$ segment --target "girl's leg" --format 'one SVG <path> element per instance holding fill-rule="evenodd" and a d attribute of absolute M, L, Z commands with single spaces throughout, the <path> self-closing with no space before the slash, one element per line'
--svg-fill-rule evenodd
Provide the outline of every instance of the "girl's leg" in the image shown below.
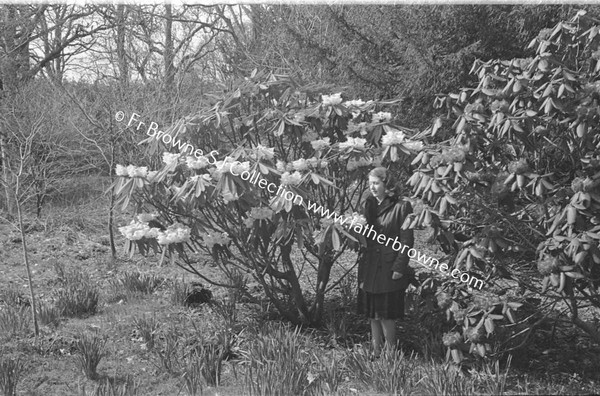
<path fill-rule="evenodd" d="M 374 353 L 375 355 L 379 355 L 383 344 L 383 338 L 384 334 L 381 321 L 376 319 L 370 319 L 371 326 L 372 338 Z"/>
<path fill-rule="evenodd" d="M 394 319 L 384 319 L 380 321 L 382 329 L 387 345 L 391 350 L 395 350 L 396 346 L 396 324 Z"/>

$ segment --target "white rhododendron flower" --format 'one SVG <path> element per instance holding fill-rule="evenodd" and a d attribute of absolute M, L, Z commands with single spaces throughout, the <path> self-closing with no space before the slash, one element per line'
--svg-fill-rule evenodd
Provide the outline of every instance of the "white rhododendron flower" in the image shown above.
<path fill-rule="evenodd" d="M 370 166 L 372 162 L 372 161 L 369 160 L 365 158 L 359 158 L 361 159 L 357 160 L 352 159 L 348 161 L 347 168 L 348 172 L 364 166 Z"/>
<path fill-rule="evenodd" d="M 286 165 L 284 161 L 278 160 L 276 164 L 276 169 L 281 172 L 285 172 L 285 167 Z"/>
<path fill-rule="evenodd" d="M 283 173 L 281 176 L 281 185 L 296 185 L 300 184 L 302 178 L 302 174 L 300 172 L 296 171 L 295 172 L 291 174 L 288 172 Z"/>
<path fill-rule="evenodd" d="M 165 164 L 170 165 L 177 163 L 178 163 L 180 155 L 179 153 L 175 153 L 163 152 L 162 160 Z"/>
<path fill-rule="evenodd" d="M 321 228 L 326 228 L 335 222 L 334 221 L 333 219 L 326 218 L 322 218 L 318 221 L 320 221 Z"/>
<path fill-rule="evenodd" d="M 337 94 L 329 95 L 322 95 L 322 102 L 324 106 L 331 106 L 340 104 L 342 102 L 341 93 L 335 93 Z"/>
<path fill-rule="evenodd" d="M 124 237 L 130 241 L 139 240 L 146 237 L 149 238 L 154 237 L 160 229 L 156 228 L 151 228 L 145 223 L 139 222 L 141 221 L 132 220 L 130 224 L 126 226 L 120 227 L 119 226 L 119 230 Z"/>
<path fill-rule="evenodd" d="M 254 152 L 252 158 L 259 160 L 264 158 L 268 160 L 272 160 L 273 159 L 275 155 L 274 150 L 276 149 L 266 147 L 260 144 L 253 148 Z"/>
<path fill-rule="evenodd" d="M 313 168 L 317 168 L 319 164 L 319 159 L 312 157 L 306 160 L 308 165 Z"/>
<path fill-rule="evenodd" d="M 365 149 L 366 139 L 360 138 L 355 138 L 349 137 L 346 142 L 341 142 L 339 143 L 339 147 L 340 149 L 353 148 L 363 150 Z"/>
<path fill-rule="evenodd" d="M 296 113 L 295 115 L 294 113 L 293 121 L 297 123 L 300 123 L 305 121 L 305 115 L 302 113 Z"/>
<path fill-rule="evenodd" d="M 208 166 L 210 164 L 209 163 L 208 159 L 204 156 L 197 157 L 193 156 L 187 156 L 186 159 L 186 165 L 191 169 L 202 169 Z"/>
<path fill-rule="evenodd" d="M 302 158 L 292 162 L 293 169 L 297 171 L 303 171 L 308 169 L 308 164 L 306 160 Z"/>
<path fill-rule="evenodd" d="M 326 160 L 322 160 L 320 164 L 321 168 L 326 168 L 328 166 L 329 162 Z"/>
<path fill-rule="evenodd" d="M 405 135 L 402 131 L 396 130 L 389 130 L 382 138 L 382 146 L 389 146 L 397 144 L 404 143 L 405 141 Z"/>
<path fill-rule="evenodd" d="M 174 223 L 165 230 L 165 231 L 160 233 L 156 239 L 160 245 L 166 245 L 174 243 L 180 243 L 185 242 L 189 240 L 191 231 L 189 227 L 178 223 Z"/>
<path fill-rule="evenodd" d="M 133 165 L 129 165 L 128 167 L 127 165 L 126 171 L 130 178 L 131 177 L 146 177 L 148 172 L 148 168 L 146 167 L 137 167 Z"/>
<path fill-rule="evenodd" d="M 372 122 L 385 122 L 390 121 L 392 117 L 391 113 L 387 112 L 379 112 L 374 114 L 373 113 Z"/>
<path fill-rule="evenodd" d="M 215 244 L 216 245 L 226 246 L 231 240 L 226 232 L 221 233 L 213 232 L 209 232 L 202 236 L 203 241 L 207 248 L 211 251 Z"/>
<path fill-rule="evenodd" d="M 330 139 L 329 137 L 325 137 L 325 138 L 317 140 L 311 141 L 311 144 L 314 150 L 319 150 L 324 149 L 330 147 Z"/>
<path fill-rule="evenodd" d="M 243 221 L 247 229 L 248 228 L 252 228 L 254 224 L 255 219 L 254 219 L 250 217 L 243 220 Z"/>
<path fill-rule="evenodd" d="M 143 223 L 147 223 L 152 220 L 155 220 L 158 216 L 158 214 L 156 213 L 141 213 L 137 215 L 138 222 L 139 221 Z"/>
<path fill-rule="evenodd" d="M 116 165 L 116 169 L 115 172 L 117 176 L 128 176 L 128 173 L 127 168 L 122 165 Z"/>

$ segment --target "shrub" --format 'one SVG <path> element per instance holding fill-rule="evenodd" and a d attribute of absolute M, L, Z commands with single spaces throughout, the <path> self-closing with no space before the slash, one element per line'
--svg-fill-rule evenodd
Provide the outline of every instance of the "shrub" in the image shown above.
<path fill-rule="evenodd" d="M 80 333 L 76 342 L 76 347 L 79 353 L 77 357 L 81 368 L 86 377 L 93 380 L 97 379 L 98 375 L 96 371 L 98 365 L 101 360 L 106 354 L 105 349 L 106 339 L 100 337 L 96 334 L 90 333 Z"/>
<path fill-rule="evenodd" d="M 10 357 L 0 354 L 0 388 L 5 396 L 17 396 L 17 386 L 24 368 L 24 365 L 19 357 L 15 358 Z"/>

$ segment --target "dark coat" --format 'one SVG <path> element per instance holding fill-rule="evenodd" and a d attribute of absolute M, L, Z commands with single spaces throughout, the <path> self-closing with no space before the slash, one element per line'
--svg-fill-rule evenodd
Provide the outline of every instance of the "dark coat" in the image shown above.
<path fill-rule="evenodd" d="M 368 225 L 372 225 L 377 234 L 364 232 L 367 242 L 367 247 L 359 264 L 358 275 L 358 283 L 365 292 L 376 293 L 384 293 L 407 288 L 414 272 L 409 265 L 408 249 L 414 245 L 414 235 L 413 230 L 402 230 L 401 228 L 407 215 L 412 213 L 412 207 L 409 201 L 392 196 L 386 196 L 380 205 L 374 196 L 370 196 L 366 199 L 364 213 Z M 394 251 L 393 242 L 395 237 L 404 246 L 408 246 L 401 254 L 402 248 L 397 244 Z M 392 272 L 398 272 L 404 275 L 400 279 L 392 280 Z M 381 243 L 377 242 L 377 237 L 381 234 L 385 235 L 385 240 Z M 392 241 L 388 242 L 389 237 Z"/>

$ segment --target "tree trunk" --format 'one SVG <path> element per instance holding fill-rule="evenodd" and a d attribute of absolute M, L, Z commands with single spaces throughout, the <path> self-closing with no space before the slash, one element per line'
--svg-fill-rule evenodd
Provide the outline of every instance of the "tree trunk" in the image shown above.
<path fill-rule="evenodd" d="M 114 237 L 113 227 L 114 219 L 114 208 L 115 196 L 114 191 L 111 191 L 110 196 L 109 216 L 108 223 L 108 227 L 109 237 L 111 252 L 111 259 L 114 266 L 117 257 L 115 244 Z M 112 168 L 111 169 L 111 184 L 113 183 Z"/>
<path fill-rule="evenodd" d="M 10 220 L 12 217 L 13 212 L 12 197 L 11 193 L 12 189 L 12 176 L 8 169 L 9 165 L 8 158 L 6 152 L 6 145 L 3 134 L 0 134 L 0 158 L 2 163 L 3 177 L 5 184 L 4 188 L 5 192 L 6 205 L 7 213 L 7 218 Z"/>
<path fill-rule="evenodd" d="M 126 26 L 125 21 L 126 20 L 125 9 L 126 5 L 120 3 L 117 7 L 117 36 L 116 40 L 117 50 L 117 57 L 119 72 L 119 79 L 122 87 L 126 89 L 128 85 L 129 77 L 128 63 L 127 61 L 125 49 L 125 33 L 126 35 L 125 26 Z"/>
<path fill-rule="evenodd" d="M 318 268 L 317 277 L 317 286 L 315 300 L 310 312 L 311 316 L 311 321 L 314 323 L 318 323 L 321 321 L 324 309 L 325 293 L 330 277 L 331 269 L 333 265 L 333 261 L 331 255 L 329 254 L 324 257 Z"/>
<path fill-rule="evenodd" d="M 284 270 L 289 276 L 288 281 L 291 288 L 291 297 L 300 322 L 306 324 L 310 324 L 310 320 L 305 300 L 302 294 L 302 289 L 300 285 L 290 256 L 292 247 L 292 243 L 291 243 L 281 247 L 281 254 Z"/>
<path fill-rule="evenodd" d="M 22 157 L 21 162 L 21 168 L 16 178 L 15 193 L 15 199 L 20 230 L 22 241 L 23 258 L 26 266 L 28 279 L 28 283 L 30 291 L 32 315 L 34 326 L 34 330 L 36 338 L 39 336 L 39 330 L 37 318 L 37 307 L 34 290 L 30 265 L 28 259 L 28 255 L 24 225 L 22 219 L 21 206 L 19 200 L 20 176 L 23 167 L 22 163 L 24 159 Z"/>
<path fill-rule="evenodd" d="M 174 86 L 174 76 L 175 78 L 174 62 L 172 30 L 172 6 L 169 4 L 165 4 L 165 39 L 164 48 L 165 46 L 164 55 L 164 87 L 166 95 L 168 99 L 172 97 Z"/>

